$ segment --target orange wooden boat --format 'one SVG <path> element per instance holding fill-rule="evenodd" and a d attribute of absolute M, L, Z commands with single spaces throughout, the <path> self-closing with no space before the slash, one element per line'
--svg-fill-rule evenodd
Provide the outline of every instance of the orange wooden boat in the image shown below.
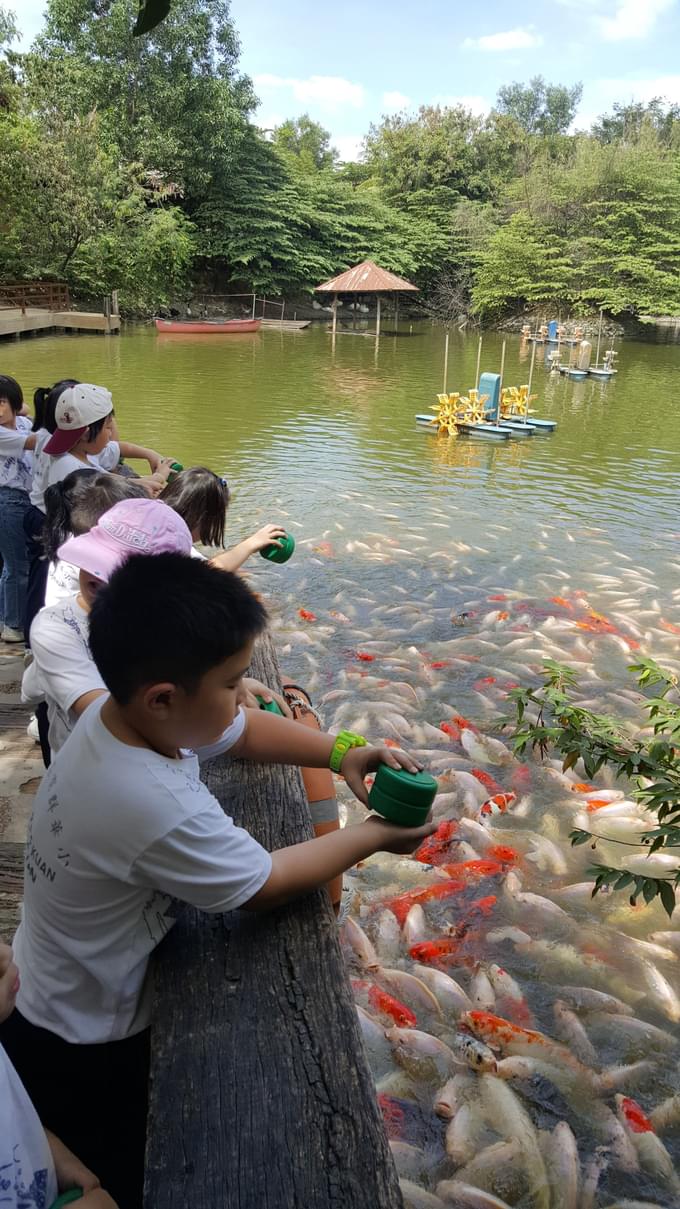
<path fill-rule="evenodd" d="M 260 319 L 216 321 L 168 321 L 156 318 L 155 322 L 158 333 L 183 334 L 203 334 L 208 335 L 242 333 L 257 332 L 262 324 Z"/>

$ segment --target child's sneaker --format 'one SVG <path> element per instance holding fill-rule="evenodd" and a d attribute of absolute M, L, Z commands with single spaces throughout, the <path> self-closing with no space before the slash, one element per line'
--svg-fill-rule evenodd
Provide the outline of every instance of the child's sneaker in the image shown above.
<path fill-rule="evenodd" d="M 1 640 L 7 643 L 22 643 L 25 641 L 23 631 L 4 625 L 0 634 Z"/>
<path fill-rule="evenodd" d="M 33 739 L 35 743 L 40 743 L 40 738 L 37 718 L 32 714 L 27 727 L 27 733 L 29 737 Z"/>

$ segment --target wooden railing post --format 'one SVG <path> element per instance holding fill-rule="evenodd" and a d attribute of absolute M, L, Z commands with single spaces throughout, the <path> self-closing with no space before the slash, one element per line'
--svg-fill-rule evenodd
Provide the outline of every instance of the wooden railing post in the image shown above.
<path fill-rule="evenodd" d="M 399 1209 L 403 1204 L 360 1035 L 338 941 L 338 929 L 324 890 L 264 916 L 241 911 L 216 917 L 187 908 L 156 955 L 145 1201 L 147 1209 L 380 1209 Z M 226 810 L 270 850 L 311 837 L 311 825 L 299 770 L 217 759 L 204 769 L 204 780 Z M 272 685 L 280 683 L 271 638 L 267 635 L 257 646 L 252 674 Z"/>

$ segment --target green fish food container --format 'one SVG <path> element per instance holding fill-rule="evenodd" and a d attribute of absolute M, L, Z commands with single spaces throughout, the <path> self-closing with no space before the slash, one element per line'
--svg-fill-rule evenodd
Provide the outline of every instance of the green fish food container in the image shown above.
<path fill-rule="evenodd" d="M 439 784 L 434 777 L 424 772 L 411 773 L 403 769 L 394 769 L 382 763 L 377 771 L 373 785 L 369 794 L 369 807 L 390 821 L 405 826 L 419 826 L 425 822 L 437 792 Z"/>
<path fill-rule="evenodd" d="M 279 539 L 280 545 L 273 543 L 266 546 L 260 551 L 261 556 L 271 562 L 282 564 L 288 561 L 294 552 L 295 548 L 295 541 L 292 535 L 286 533 L 283 537 Z"/>
<path fill-rule="evenodd" d="M 63 1209 L 63 1207 L 83 1198 L 83 1190 L 80 1188 L 73 1188 L 61 1194 L 53 1203 L 49 1209 Z"/>

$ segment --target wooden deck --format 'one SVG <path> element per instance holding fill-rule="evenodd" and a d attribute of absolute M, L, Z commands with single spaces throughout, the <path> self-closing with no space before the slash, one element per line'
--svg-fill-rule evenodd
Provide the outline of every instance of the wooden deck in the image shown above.
<path fill-rule="evenodd" d="M 20 308 L 8 308 L 0 309 L 0 337 L 19 337 L 26 334 L 57 330 L 93 331 L 108 334 L 117 333 L 120 329 L 120 317 L 88 312 L 68 311 L 50 311 L 40 308 L 28 307 L 23 314 Z"/>

